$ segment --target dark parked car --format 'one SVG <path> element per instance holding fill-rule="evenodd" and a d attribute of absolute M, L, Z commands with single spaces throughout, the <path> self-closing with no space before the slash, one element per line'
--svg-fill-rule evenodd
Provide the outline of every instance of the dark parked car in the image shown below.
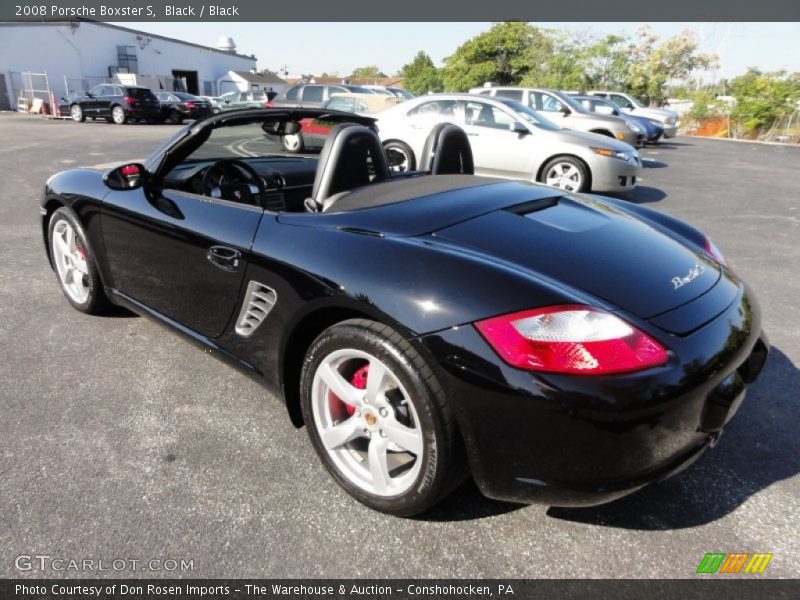
<path fill-rule="evenodd" d="M 173 124 L 180 124 L 185 119 L 198 119 L 212 114 L 212 106 L 210 102 L 194 95 L 182 92 L 172 92 L 160 91 L 155 94 L 160 104 L 161 110 L 161 117 L 165 122 Z"/>
<path fill-rule="evenodd" d="M 592 505 L 620 497 L 684 468 L 712 446 L 743 400 L 746 385 L 760 375 L 768 350 L 756 297 L 702 232 L 662 212 L 616 199 L 583 196 L 528 182 L 474 177 L 469 140 L 462 129 L 447 123 L 434 127 L 418 172 L 391 174 L 371 117 L 311 109 L 258 109 L 219 114 L 178 131 L 143 163 L 63 171 L 47 180 L 41 206 L 45 250 L 67 300 L 79 311 L 96 314 L 110 301 L 151 317 L 252 376 L 284 400 L 293 424 L 306 426 L 314 448 L 336 482 L 358 500 L 375 509 L 399 515 L 419 514 L 445 496 L 471 473 L 483 493 L 493 498 L 558 505 Z M 297 133 L 304 118 L 336 122 L 319 157 L 281 156 L 280 136 Z"/>
<path fill-rule="evenodd" d="M 158 99 L 148 88 L 115 84 L 102 84 L 92 88 L 82 96 L 74 100 L 70 105 L 70 113 L 73 120 L 77 122 L 83 122 L 88 117 L 93 119 L 100 118 L 105 118 L 110 122 L 124 124 L 130 120 L 154 122 L 160 118 L 161 110 Z"/>
<path fill-rule="evenodd" d="M 335 94 L 340 93 L 351 93 L 374 94 L 372 90 L 359 86 L 347 84 L 322 84 L 298 83 L 285 90 L 271 101 L 272 107 L 319 108 Z"/>

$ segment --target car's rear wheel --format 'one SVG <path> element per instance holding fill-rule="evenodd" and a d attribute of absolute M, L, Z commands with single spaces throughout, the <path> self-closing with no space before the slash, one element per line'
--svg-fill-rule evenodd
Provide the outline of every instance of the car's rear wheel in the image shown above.
<path fill-rule="evenodd" d="M 111 117 L 114 123 L 120 125 L 125 124 L 127 120 L 127 117 L 124 110 L 121 106 L 116 106 L 112 108 L 112 113 Z"/>
<path fill-rule="evenodd" d="M 290 153 L 299 153 L 303 151 L 305 147 L 305 143 L 302 134 L 298 133 L 296 134 L 290 134 L 282 136 L 282 145 L 285 150 Z"/>
<path fill-rule="evenodd" d="M 410 146 L 399 140 L 392 140 L 384 144 L 384 150 L 386 154 L 390 170 L 397 172 L 403 172 L 414 171 L 416 168 L 416 163 L 414 153 Z"/>
<path fill-rule="evenodd" d="M 78 122 L 83 122 L 87 119 L 79 104 L 73 104 L 70 110 L 71 117 L 73 121 Z"/>
<path fill-rule="evenodd" d="M 400 516 L 410 516 L 424 511 L 440 500 L 462 481 L 466 473 L 464 453 L 453 415 L 444 393 L 432 371 L 414 348 L 391 328 L 373 321 L 354 319 L 330 327 L 316 339 L 307 353 L 301 377 L 301 398 L 303 414 L 313 445 L 331 475 L 348 493 L 369 507 Z"/>
<path fill-rule="evenodd" d="M 66 208 L 60 208 L 54 212 L 49 223 L 49 242 L 52 262 L 62 290 L 72 306 L 82 312 L 92 314 L 100 312 L 107 307 L 107 301 L 99 274 L 96 267 L 95 258 L 81 225 L 75 216 Z"/>
<path fill-rule="evenodd" d="M 178 125 L 182 123 L 183 118 L 179 111 L 173 110 L 169 112 L 167 117 L 166 122 L 170 124 L 174 124 Z"/>
<path fill-rule="evenodd" d="M 588 170 L 584 163 L 578 159 L 565 156 L 553 158 L 545 167 L 542 172 L 542 182 L 548 185 L 562 189 L 569 192 L 582 192 L 589 190 L 589 181 L 590 179 Z"/>

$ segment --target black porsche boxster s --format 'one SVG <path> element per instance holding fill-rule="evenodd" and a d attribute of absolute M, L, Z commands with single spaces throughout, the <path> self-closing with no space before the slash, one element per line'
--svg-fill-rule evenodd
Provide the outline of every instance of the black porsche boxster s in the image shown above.
<path fill-rule="evenodd" d="M 409 516 L 429 508 L 471 474 L 484 494 L 492 498 L 557 505 L 590 505 L 612 500 L 683 469 L 715 442 L 764 364 L 768 350 L 755 297 L 703 234 L 672 216 L 614 199 L 575 195 L 536 184 L 474 177 L 468 137 L 452 124 L 433 128 L 418 172 L 392 173 L 370 117 L 312 109 L 255 109 L 221 113 L 185 127 L 142 163 L 61 172 L 48 179 L 41 208 L 47 255 L 68 300 L 77 310 L 94 314 L 112 303 L 156 319 L 253 376 L 284 400 L 293 424 L 306 425 L 314 447 L 334 479 L 355 498 L 374 509 Z M 332 128 L 320 156 L 280 156 L 281 137 L 298 133 L 301 120 L 311 118 Z"/>

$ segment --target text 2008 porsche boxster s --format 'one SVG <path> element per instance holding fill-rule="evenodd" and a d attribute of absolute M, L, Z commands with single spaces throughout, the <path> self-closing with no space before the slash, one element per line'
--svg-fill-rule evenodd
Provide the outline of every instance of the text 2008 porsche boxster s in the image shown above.
<path fill-rule="evenodd" d="M 425 511 L 471 474 L 484 494 L 493 498 L 558 505 L 590 505 L 611 500 L 684 468 L 714 442 L 764 365 L 768 350 L 754 293 L 732 271 L 713 244 L 695 228 L 657 211 L 613 199 L 574 195 L 542 185 L 474 177 L 468 137 L 454 125 L 438 125 L 430 134 L 418 173 L 391 173 L 371 118 L 312 109 L 258 109 L 222 113 L 184 128 L 142 163 L 125 164 L 109 170 L 74 169 L 48 179 L 40 212 L 48 256 L 69 303 L 87 313 L 99 312 L 109 301 L 160 321 L 254 376 L 285 400 L 293 424 L 306 425 L 313 445 L 336 482 L 369 507 L 403 516 Z M 281 136 L 296 134 L 304 117 L 335 123 L 320 156 L 280 156 Z"/>

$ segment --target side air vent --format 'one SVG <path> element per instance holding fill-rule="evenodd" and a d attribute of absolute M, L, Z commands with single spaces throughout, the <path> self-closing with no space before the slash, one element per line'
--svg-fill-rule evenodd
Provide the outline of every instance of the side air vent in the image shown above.
<path fill-rule="evenodd" d="M 281 188 L 286 187 L 287 182 L 284 176 L 279 173 L 273 174 L 273 187 L 277 188 Z"/>
<path fill-rule="evenodd" d="M 267 316 L 274 306 L 277 300 L 277 295 L 274 290 L 256 281 L 250 281 L 247 288 L 244 302 L 235 327 L 236 333 L 244 337 L 249 337 L 259 326 Z"/>

